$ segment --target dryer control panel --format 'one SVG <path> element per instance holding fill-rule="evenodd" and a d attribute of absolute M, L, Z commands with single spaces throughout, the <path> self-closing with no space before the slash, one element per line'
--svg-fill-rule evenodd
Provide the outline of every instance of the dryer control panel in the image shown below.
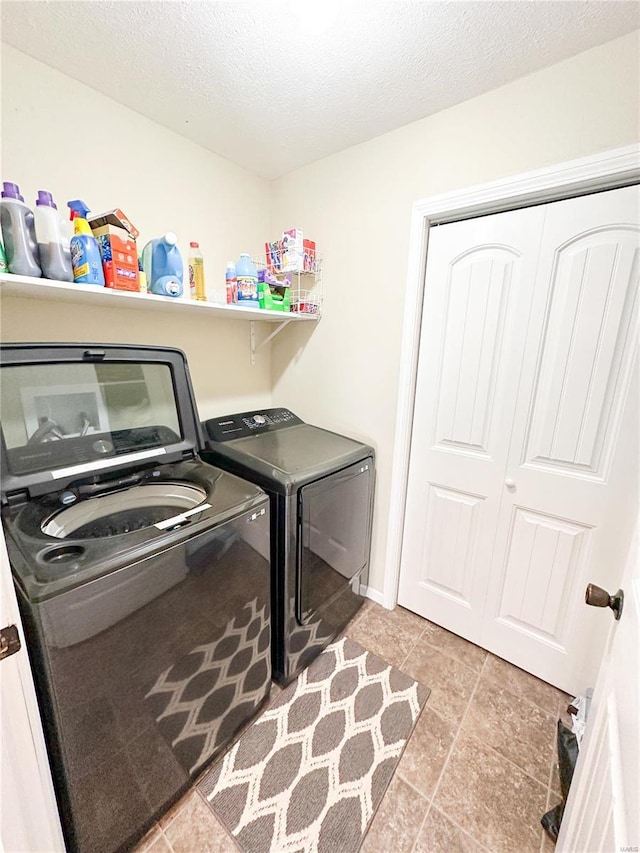
<path fill-rule="evenodd" d="M 254 434 L 260 434 L 305 423 L 288 409 L 280 408 L 273 408 L 256 411 L 245 412 L 207 420 L 204 425 L 207 436 L 214 441 L 222 442 L 244 437 Z"/>

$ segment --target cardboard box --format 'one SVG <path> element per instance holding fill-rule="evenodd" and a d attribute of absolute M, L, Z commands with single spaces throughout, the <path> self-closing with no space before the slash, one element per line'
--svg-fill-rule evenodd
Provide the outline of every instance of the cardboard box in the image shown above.
<path fill-rule="evenodd" d="M 87 220 L 92 230 L 109 225 L 124 229 L 133 240 L 136 240 L 139 235 L 139 231 L 135 227 L 120 209 L 114 209 L 105 213 L 87 216 Z"/>
<path fill-rule="evenodd" d="M 101 253 L 106 287 L 130 291 L 139 291 L 138 262 L 136 243 L 130 239 L 124 239 L 119 235 L 109 230 L 104 233 L 95 234 Z"/>
<path fill-rule="evenodd" d="M 119 209 L 115 209 L 106 213 L 88 217 L 88 221 L 100 248 L 102 259 L 106 287 L 130 291 L 139 291 L 138 260 L 137 248 L 135 239 L 139 233 Z"/>
<path fill-rule="evenodd" d="M 265 269 L 258 271 L 258 293 L 259 307 L 262 309 L 290 312 L 290 300 L 291 280 L 290 276 L 285 276 L 281 282 L 274 274 Z"/>
<path fill-rule="evenodd" d="M 303 271 L 304 256 L 303 233 L 302 229 L 292 229 L 283 232 L 282 241 L 282 269 L 291 272 Z"/>
<path fill-rule="evenodd" d="M 265 242 L 265 248 L 266 266 L 268 271 L 273 273 L 282 269 L 282 257 L 283 251 L 282 240 Z"/>

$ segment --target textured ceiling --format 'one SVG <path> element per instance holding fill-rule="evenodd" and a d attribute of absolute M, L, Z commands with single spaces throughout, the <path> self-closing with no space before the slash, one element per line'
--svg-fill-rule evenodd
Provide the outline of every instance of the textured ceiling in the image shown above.
<path fill-rule="evenodd" d="M 436 112 L 640 27 L 640 4 L 634 0 L 547 2 L 520 0 L 513 2 L 396 2 L 316 0 L 316 9 L 338 13 L 325 32 L 310 32 L 305 15 L 315 0 L 280 2 L 146 2 L 2 0 L 2 40 L 188 138 L 268 179 Z"/>

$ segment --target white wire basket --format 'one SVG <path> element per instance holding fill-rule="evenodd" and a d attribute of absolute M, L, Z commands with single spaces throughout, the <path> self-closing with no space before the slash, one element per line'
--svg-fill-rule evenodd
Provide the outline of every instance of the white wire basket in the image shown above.
<path fill-rule="evenodd" d="M 303 256 L 297 256 L 283 249 L 271 248 L 254 256 L 253 261 L 258 271 L 264 270 L 274 277 L 281 286 L 289 283 L 290 289 L 290 313 L 311 314 L 320 317 L 322 313 L 323 303 L 322 260 L 315 251 L 307 253 Z"/>

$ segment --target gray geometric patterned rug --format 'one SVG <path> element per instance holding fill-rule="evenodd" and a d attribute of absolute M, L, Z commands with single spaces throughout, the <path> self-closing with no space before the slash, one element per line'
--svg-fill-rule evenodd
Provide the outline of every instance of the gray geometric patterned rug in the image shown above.
<path fill-rule="evenodd" d="M 292 683 L 197 786 L 244 853 L 353 853 L 358 850 L 428 696 L 430 690 L 344 637 L 331 645 Z"/>

